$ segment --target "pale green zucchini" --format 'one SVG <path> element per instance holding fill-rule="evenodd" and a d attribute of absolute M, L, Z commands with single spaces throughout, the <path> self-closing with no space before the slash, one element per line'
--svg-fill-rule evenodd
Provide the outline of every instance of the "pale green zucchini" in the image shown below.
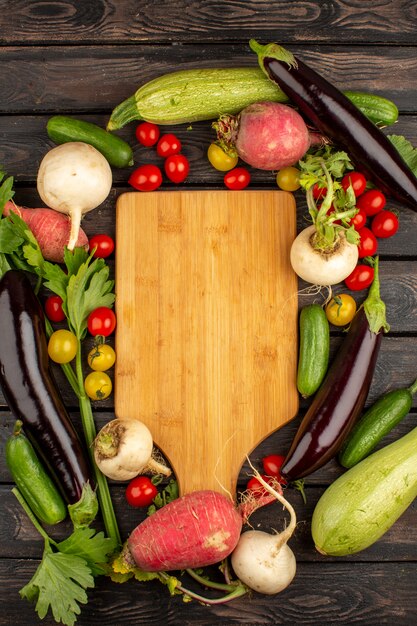
<path fill-rule="evenodd" d="M 143 85 L 130 97 L 121 103 L 113 110 L 107 125 L 107 131 L 114 131 L 135 120 L 143 120 L 161 125 L 172 125 L 214 119 L 223 114 L 235 114 L 254 102 L 265 101 L 288 102 L 287 96 L 257 67 L 245 67 L 243 68 L 227 68 L 182 70 L 160 76 Z M 394 123 L 398 116 L 398 111 L 394 103 L 382 97 L 358 92 L 345 92 L 349 99 L 361 109 L 364 114 L 377 125 L 386 125 Z"/>
<path fill-rule="evenodd" d="M 347 471 L 328 487 L 319 500 L 315 508 L 312 519 L 312 536 L 317 550 L 322 554 L 336 556 L 344 556 L 356 553 L 370 546 L 382 537 L 410 505 L 417 496 L 417 427 L 393 443 L 375 452 Z"/>

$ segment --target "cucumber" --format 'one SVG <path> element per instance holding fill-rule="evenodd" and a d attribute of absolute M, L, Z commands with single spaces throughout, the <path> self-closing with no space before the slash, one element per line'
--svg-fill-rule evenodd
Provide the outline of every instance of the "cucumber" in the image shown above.
<path fill-rule="evenodd" d="M 417 390 L 417 380 L 410 387 L 391 391 L 380 397 L 365 413 L 355 425 L 345 441 L 339 453 L 338 460 L 343 467 L 349 468 L 355 465 L 372 452 L 372 451 L 382 438 L 386 435 L 408 414 L 411 408 L 413 395 Z"/>
<path fill-rule="evenodd" d="M 330 338 L 329 323 L 322 307 L 316 303 L 305 307 L 301 310 L 299 322 L 299 354 L 297 376 L 297 389 L 304 398 L 311 396 L 319 387 L 324 378 L 328 367 L 329 357 L 329 348 Z"/>
<path fill-rule="evenodd" d="M 6 462 L 13 479 L 18 489 L 33 512 L 43 523 L 50 525 L 55 525 L 62 521 L 67 516 L 67 508 L 61 495 L 39 459 L 31 443 L 21 431 L 22 423 L 19 419 L 15 425 L 13 435 L 6 441 Z"/>
<path fill-rule="evenodd" d="M 363 550 L 375 543 L 399 518 L 417 496 L 417 428 L 414 429 L 393 443 L 375 452 L 345 472 L 328 487 L 319 500 L 313 513 L 311 531 L 316 548 L 322 554 L 336 556 L 346 556 Z"/>
<path fill-rule="evenodd" d="M 132 166 L 134 162 L 132 149 L 129 144 L 117 136 L 92 123 L 64 116 L 58 115 L 50 118 L 47 123 L 47 132 L 50 139 L 58 145 L 69 142 L 83 142 L 91 145 L 99 151 L 106 158 L 110 165 L 118 168 L 122 168 Z"/>
<path fill-rule="evenodd" d="M 380 128 L 396 123 L 398 119 L 399 113 L 398 109 L 394 102 L 383 97 L 373 94 L 368 94 L 348 90 L 343 92 L 355 105 L 358 108 L 376 125 Z"/>
<path fill-rule="evenodd" d="M 143 120 L 161 125 L 180 124 L 215 119 L 224 114 L 236 114 L 252 103 L 263 101 L 287 103 L 289 99 L 279 87 L 266 77 L 259 67 L 242 67 L 238 68 L 216 68 L 181 70 L 163 75 L 144 84 L 130 97 L 114 108 L 107 124 L 107 131 L 116 130 L 135 120 Z M 387 125 L 395 122 L 398 117 L 398 110 L 393 102 L 381 97 L 354 91 L 343 92 L 370 120 L 379 125 Z"/>

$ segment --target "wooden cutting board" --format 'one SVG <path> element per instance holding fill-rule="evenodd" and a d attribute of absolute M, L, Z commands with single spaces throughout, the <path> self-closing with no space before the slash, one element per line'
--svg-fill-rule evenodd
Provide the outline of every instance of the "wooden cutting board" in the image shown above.
<path fill-rule="evenodd" d="M 277 191 L 218 191 L 133 192 L 119 196 L 116 212 L 116 310 L 117 314 L 115 388 L 115 409 L 117 418 L 139 418 L 150 428 L 155 442 L 172 466 L 178 480 L 181 494 L 200 489 L 226 490 L 234 494 L 240 469 L 247 455 L 268 435 L 291 419 L 299 409 L 296 387 L 297 335 L 297 281 L 289 262 L 290 245 L 296 234 L 295 202 L 291 193 Z"/>

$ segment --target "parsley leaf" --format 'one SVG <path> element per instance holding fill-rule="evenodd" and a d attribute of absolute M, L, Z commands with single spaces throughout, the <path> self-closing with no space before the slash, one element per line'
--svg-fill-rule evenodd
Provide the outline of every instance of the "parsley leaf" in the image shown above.
<path fill-rule="evenodd" d="M 50 542 L 46 541 L 42 561 L 30 582 L 20 590 L 21 597 L 36 603 L 36 611 L 40 619 L 44 619 L 50 607 L 56 622 L 61 622 L 67 626 L 73 626 L 80 612 L 79 604 L 86 604 L 88 599 L 86 589 L 94 587 L 94 579 L 86 561 L 82 558 L 73 554 L 66 554 L 53 552 Z"/>
<path fill-rule="evenodd" d="M 2 182 L 0 189 L 0 215 L 1 217 L 5 204 L 14 196 L 13 185 L 14 180 L 11 176 L 5 179 L 4 181 L 5 173 L 3 170 L 0 170 L 0 182 Z"/>
<path fill-rule="evenodd" d="M 98 307 L 111 307 L 115 301 L 115 296 L 112 292 L 114 281 L 109 279 L 109 269 L 103 258 L 97 258 L 90 264 L 92 257 L 91 255 L 86 262 L 81 264 L 76 274 L 70 275 L 68 283 L 66 297 L 66 302 L 69 324 L 78 338 L 82 339 L 85 335 L 87 328 L 87 319 L 89 314 Z"/>
<path fill-rule="evenodd" d="M 87 563 L 94 576 L 105 573 L 105 569 L 99 564 L 103 564 L 108 560 L 107 556 L 116 549 L 116 542 L 110 538 L 106 538 L 101 531 L 96 534 L 93 528 L 86 527 L 75 530 L 68 538 L 57 544 L 57 548 L 61 553 L 77 555 L 83 558 Z"/>

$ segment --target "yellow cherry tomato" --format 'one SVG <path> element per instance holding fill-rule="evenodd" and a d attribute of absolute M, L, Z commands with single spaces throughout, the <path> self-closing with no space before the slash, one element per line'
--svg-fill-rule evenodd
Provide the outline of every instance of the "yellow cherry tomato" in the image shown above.
<path fill-rule="evenodd" d="M 214 168 L 220 171 L 228 171 L 232 169 L 237 165 L 238 161 L 238 157 L 233 157 L 228 155 L 220 146 L 213 142 L 209 147 L 207 152 L 207 156 L 209 161 Z"/>
<path fill-rule="evenodd" d="M 291 166 L 280 169 L 278 172 L 276 178 L 277 185 L 283 190 L 288 191 L 295 191 L 300 188 L 300 181 L 299 183 L 300 171 L 296 167 Z"/>
<path fill-rule="evenodd" d="M 68 363 L 74 359 L 76 355 L 78 347 L 78 342 L 76 336 L 70 331 L 63 328 L 52 333 L 48 342 L 48 353 L 50 358 L 55 362 L 61 364 Z"/>
<path fill-rule="evenodd" d="M 88 396 L 93 400 L 103 400 L 111 394 L 112 390 L 112 382 L 110 378 L 107 373 L 98 371 L 93 371 L 85 377 L 84 386 L 85 390 Z"/>
<path fill-rule="evenodd" d="M 114 349 L 109 345 L 104 343 L 96 346 L 91 349 L 87 356 L 87 360 L 90 367 L 95 371 L 105 371 L 111 368 L 114 364 L 116 359 L 116 355 Z"/>
<path fill-rule="evenodd" d="M 339 294 L 332 298 L 327 305 L 325 310 L 328 321 L 333 325 L 338 326 L 344 326 L 350 323 L 356 314 L 357 306 L 353 297 L 348 294 Z"/>

